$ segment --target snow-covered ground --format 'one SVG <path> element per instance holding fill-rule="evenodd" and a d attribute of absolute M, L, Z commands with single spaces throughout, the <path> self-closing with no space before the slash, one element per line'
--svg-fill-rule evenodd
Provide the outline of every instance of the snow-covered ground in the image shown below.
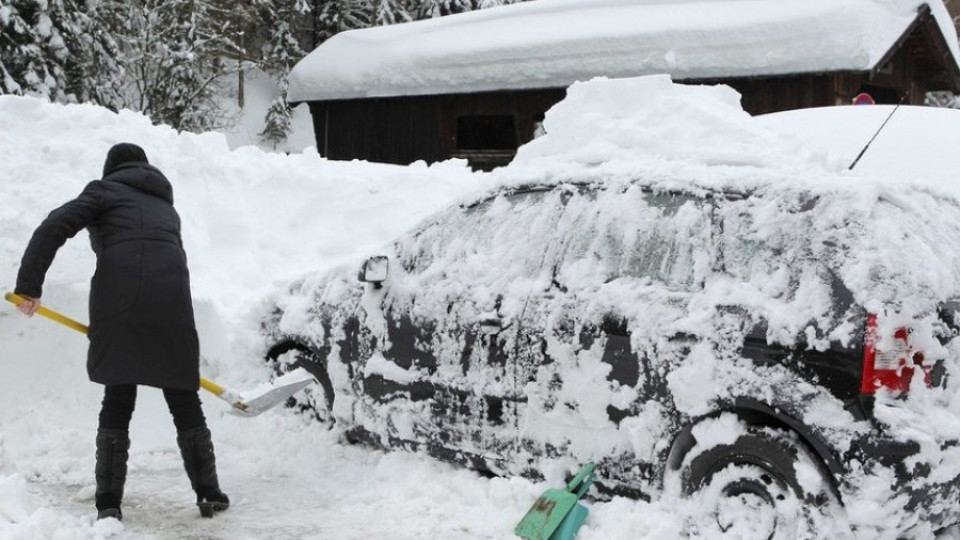
<path fill-rule="evenodd" d="M 132 445 L 123 523 L 93 520 L 93 444 L 101 388 L 87 381 L 84 366 L 86 338 L 40 318 L 28 319 L 5 307 L 0 310 L 0 427 L 0 539 L 186 538 L 209 539 L 311 538 L 322 539 L 401 538 L 506 539 L 537 495 L 559 478 L 540 484 L 517 478 L 488 478 L 417 455 L 384 452 L 339 444 L 336 433 L 282 408 L 249 420 L 228 415 L 224 404 L 204 393 L 205 407 L 214 436 L 222 485 L 235 504 L 214 520 L 199 519 L 175 443 L 175 433 L 158 390 L 142 389 L 132 427 Z M 101 169 L 106 150 L 117 141 L 137 142 L 172 181 L 190 262 L 205 376 L 236 389 L 254 388 L 271 376 L 261 361 L 257 309 L 276 283 L 368 254 L 427 215 L 503 181 L 503 175 L 472 173 L 462 161 L 404 167 L 356 162 L 329 162 L 310 149 L 294 155 L 271 154 L 249 146 L 230 150 L 223 134 L 178 134 L 135 114 L 81 105 L 61 106 L 27 98 L 0 96 L 0 288 L 12 290 L 22 250 L 32 230 L 51 208 L 75 196 Z M 513 170 L 542 172 L 600 165 L 611 171 L 648 164 L 660 170 L 686 160 L 727 172 L 742 167 L 842 169 L 847 162 L 808 145 L 801 137 L 783 136 L 743 114 L 729 90 L 676 87 L 659 81 L 651 85 L 656 92 L 639 101 L 602 81 L 580 85 L 575 100 L 553 109 L 546 120 L 551 134 L 522 150 Z M 591 515 L 579 539 L 677 539 L 685 515 L 697 511 L 685 502 L 667 498 L 646 503 L 620 498 L 590 504 Z M 48 275 L 44 304 L 84 321 L 93 258 L 83 232 L 63 248 Z M 593 133 L 590 143 L 571 147 L 571 135 Z M 960 538 L 950 530 L 942 538 Z"/>

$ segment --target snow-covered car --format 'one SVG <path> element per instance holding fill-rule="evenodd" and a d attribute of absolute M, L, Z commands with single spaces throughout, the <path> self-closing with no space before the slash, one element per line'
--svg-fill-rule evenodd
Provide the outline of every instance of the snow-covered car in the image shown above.
<path fill-rule="evenodd" d="M 746 163 L 668 165 L 649 166 L 523 168 L 479 199 L 446 209 L 397 239 L 387 251 L 355 266 L 301 279 L 279 294 L 263 324 L 269 359 L 283 369 L 303 365 L 322 383 L 298 403 L 325 423 L 337 425 L 349 440 L 420 451 L 494 473 L 541 477 L 591 461 L 598 462 L 600 492 L 647 498 L 670 491 L 703 500 L 709 526 L 724 532 L 755 513 L 773 518 L 753 527 L 761 539 L 802 537 L 842 503 L 854 530 L 873 538 L 920 535 L 960 521 L 960 423 L 949 375 L 959 369 L 960 201 L 943 191 L 823 169 L 753 167 Z"/>
<path fill-rule="evenodd" d="M 358 279 L 353 273 L 297 283 L 291 291 L 304 302 L 275 312 L 265 326 L 272 340 L 271 359 L 295 350 L 289 361 L 309 368 L 323 383 L 324 392 L 308 402 L 321 419 L 347 423 L 350 437 L 381 445 L 415 448 L 499 473 L 537 471 L 561 455 L 602 461 L 603 487 L 614 492 L 653 494 L 665 473 L 678 470 L 687 490 L 699 489 L 729 463 L 744 469 L 725 481 L 730 491 L 745 490 L 771 502 L 785 490 L 803 499 L 825 496 L 797 477 L 796 462 L 803 461 L 839 491 L 852 471 L 892 465 L 898 485 L 916 507 L 935 493 L 953 502 L 938 519 L 956 519 L 958 477 L 924 486 L 915 482 L 922 441 L 905 439 L 884 430 L 875 413 L 878 392 L 886 415 L 901 414 L 898 397 L 940 380 L 938 373 L 955 328 L 949 299 L 924 298 L 926 309 L 897 313 L 926 292 L 925 285 L 946 271 L 931 268 L 929 276 L 911 276 L 899 261 L 905 254 L 938 249 L 940 228 L 923 227 L 926 214 L 948 216 L 954 246 L 960 241 L 960 207 L 924 194 L 863 202 L 850 193 L 766 192 L 741 193 L 664 191 L 638 181 L 558 184 L 500 191 L 479 202 L 449 210 L 399 240 L 389 258 L 370 258 Z M 740 436 L 699 450 L 697 428 L 727 413 L 737 416 Z M 860 290 L 883 286 L 888 305 L 863 306 L 857 302 Z M 960 268 L 955 251 L 942 264 Z M 955 441 L 936 441 L 945 453 Z M 764 482 L 753 481 L 753 469 L 761 470 Z"/>

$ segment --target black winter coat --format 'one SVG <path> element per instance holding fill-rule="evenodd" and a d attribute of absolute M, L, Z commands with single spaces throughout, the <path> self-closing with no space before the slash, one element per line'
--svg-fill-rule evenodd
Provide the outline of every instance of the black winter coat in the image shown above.
<path fill-rule="evenodd" d="M 126 163 L 114 169 L 101 180 L 89 183 L 78 197 L 50 213 L 33 235 L 24 254 L 17 280 L 16 293 L 40 298 L 45 275 L 58 249 L 83 228 L 88 228 L 92 248 L 97 256 L 96 272 L 92 278 L 89 307 L 90 325 L 87 369 L 91 381 L 104 384 L 140 384 L 163 388 L 195 390 L 199 389 L 199 349 L 193 311 L 186 257 L 182 247 L 179 217 L 173 206 L 172 186 L 160 171 L 147 163 Z"/>

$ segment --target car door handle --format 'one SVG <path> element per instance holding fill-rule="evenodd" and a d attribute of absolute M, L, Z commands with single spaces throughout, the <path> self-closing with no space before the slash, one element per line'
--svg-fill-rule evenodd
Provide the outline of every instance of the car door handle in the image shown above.
<path fill-rule="evenodd" d="M 700 338 L 696 335 L 684 332 L 679 332 L 672 335 L 667 338 L 669 342 L 677 344 L 695 344 L 699 342 Z"/>
<path fill-rule="evenodd" d="M 499 333 L 507 326 L 501 316 L 482 316 L 478 321 L 478 323 L 481 333 L 485 335 L 495 335 Z"/>

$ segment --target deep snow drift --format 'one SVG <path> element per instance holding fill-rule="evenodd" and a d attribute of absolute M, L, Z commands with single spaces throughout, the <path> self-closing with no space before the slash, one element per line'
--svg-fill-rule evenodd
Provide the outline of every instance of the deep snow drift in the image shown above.
<path fill-rule="evenodd" d="M 277 283 L 371 253 L 427 215 L 494 185 L 583 168 L 612 173 L 639 168 L 666 175 L 684 169 L 723 183 L 747 170 L 809 170 L 825 175 L 846 167 L 844 160 L 755 122 L 739 108 L 735 94 L 727 88 L 681 87 L 656 77 L 622 85 L 601 80 L 574 86 L 570 98 L 547 113 L 547 136 L 522 149 L 514 166 L 494 174 L 472 174 L 461 161 L 403 167 L 355 162 L 328 162 L 311 150 L 292 156 L 268 154 L 249 147 L 229 151 L 221 134 L 182 135 L 128 112 L 118 114 L 86 105 L 58 106 L 27 98 L 0 97 L 0 190 L 5 204 L 0 209 L 0 287 L 12 290 L 21 253 L 33 228 L 51 208 L 75 196 L 89 180 L 98 176 L 106 150 L 117 141 L 137 142 L 172 181 L 191 269 L 205 376 L 235 388 L 253 388 L 271 376 L 262 364 L 257 311 Z M 218 454 L 222 484 L 235 506 L 214 521 L 199 520 L 179 461 L 172 425 L 157 391 L 143 389 L 134 421 L 124 523 L 93 522 L 93 439 L 101 388 L 88 382 L 84 372 L 85 338 L 43 319 L 27 319 L 8 308 L 0 309 L 4 375 L 0 380 L 0 528 L 1 538 L 466 538 L 510 538 L 513 527 L 545 485 L 516 478 L 489 479 L 415 455 L 380 452 L 338 444 L 336 433 L 283 409 L 250 420 L 224 415 L 225 405 L 203 395 Z M 646 503 L 619 498 L 594 504 L 580 539 L 677 538 L 689 505 L 670 499 Z M 43 297 L 46 305 L 83 320 L 93 259 L 83 232 L 62 249 L 49 274 Z M 863 508 L 878 519 L 884 508 Z"/>

